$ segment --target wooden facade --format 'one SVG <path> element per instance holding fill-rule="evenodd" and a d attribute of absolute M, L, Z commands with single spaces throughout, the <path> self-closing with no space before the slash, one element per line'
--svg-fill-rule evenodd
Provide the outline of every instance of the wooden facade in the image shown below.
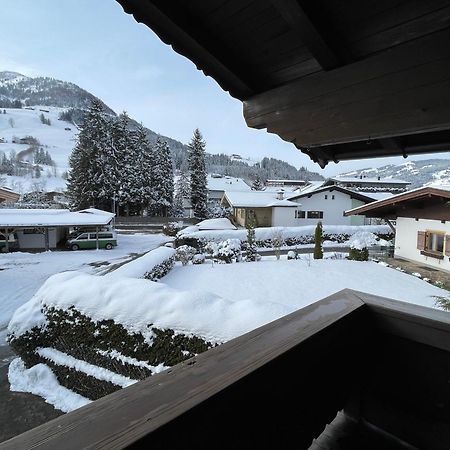
<path fill-rule="evenodd" d="M 198 69 L 215 79 L 223 89 L 243 102 L 245 120 L 250 127 L 263 128 L 292 143 L 323 167 L 330 161 L 434 152 L 450 150 L 450 0 L 409 1 L 397 0 L 258 0 L 219 0 L 179 2 L 172 0 L 117 0 L 136 20 L 149 26 L 163 41 L 194 62 Z"/>
<path fill-rule="evenodd" d="M 425 187 L 423 188 L 405 192 L 386 199 L 371 203 L 345 212 L 345 216 L 356 215 L 363 215 L 367 217 L 372 217 L 388 219 L 395 219 L 398 217 L 403 217 L 434 220 L 450 220 L 450 190 L 440 189 L 437 187 Z"/>
<path fill-rule="evenodd" d="M 450 315 L 445 312 L 347 290 L 345 290 L 210 350 L 172 368 L 0 444 L 3 450 L 35 448 L 45 449 L 130 448 L 175 449 L 243 448 L 354 449 L 422 449 L 447 450 L 450 446 Z"/>
<path fill-rule="evenodd" d="M 9 189 L 1 188 L 0 186 L 0 203 L 4 202 L 7 203 L 13 203 L 17 202 L 20 198 L 20 194 L 17 193 Z"/>

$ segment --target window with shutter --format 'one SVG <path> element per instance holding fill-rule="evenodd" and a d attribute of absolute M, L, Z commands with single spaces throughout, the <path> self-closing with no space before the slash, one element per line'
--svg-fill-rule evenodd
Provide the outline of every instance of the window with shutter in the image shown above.
<path fill-rule="evenodd" d="M 417 235 L 417 249 L 421 250 L 425 250 L 425 244 L 426 236 L 426 232 L 422 231 L 419 231 Z"/>

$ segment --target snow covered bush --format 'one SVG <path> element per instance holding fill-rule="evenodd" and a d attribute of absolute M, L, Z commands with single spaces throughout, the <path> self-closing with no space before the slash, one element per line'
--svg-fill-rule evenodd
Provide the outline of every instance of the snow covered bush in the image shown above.
<path fill-rule="evenodd" d="M 163 247 L 159 247 L 123 265 L 122 266 L 106 275 L 106 277 L 117 278 L 117 277 L 144 278 L 154 281 L 156 281 L 166 275 L 173 267 L 175 260 L 175 249 L 164 246 Z"/>
<path fill-rule="evenodd" d="M 283 234 L 281 229 L 276 229 L 273 234 L 272 237 L 272 243 L 275 253 L 277 260 L 279 260 L 281 255 L 281 248 L 284 242 L 283 238 Z"/>
<path fill-rule="evenodd" d="M 298 253 L 292 250 L 289 250 L 287 254 L 287 258 L 288 260 L 292 260 L 297 259 L 298 255 L 296 254 Z"/>
<path fill-rule="evenodd" d="M 175 237 L 179 231 L 183 228 L 183 226 L 181 222 L 170 222 L 164 225 L 162 230 L 164 234 L 170 236 Z"/>
<path fill-rule="evenodd" d="M 232 211 L 232 209 L 221 205 L 216 202 L 209 202 L 208 204 L 207 215 L 208 213 L 208 218 L 212 219 L 217 218 L 225 218 L 229 217 Z"/>
<path fill-rule="evenodd" d="M 228 239 L 219 243 L 211 242 L 205 246 L 205 250 L 217 261 L 227 263 L 237 262 L 241 260 L 242 256 L 241 241 L 238 239 Z"/>
<path fill-rule="evenodd" d="M 368 247 L 378 244 L 379 239 L 374 233 L 364 231 L 360 231 L 351 236 L 349 240 L 350 250 L 348 259 L 352 260 L 363 261 L 368 261 L 369 254 Z"/>
<path fill-rule="evenodd" d="M 183 266 L 187 265 L 189 262 L 193 260 L 194 256 L 197 252 L 197 250 L 193 247 L 186 245 L 182 245 L 176 249 L 176 259 L 181 262 Z"/>
<path fill-rule="evenodd" d="M 152 281 L 156 281 L 162 278 L 170 272 L 174 265 L 175 261 L 175 256 L 172 256 L 167 259 L 159 264 L 156 265 L 149 271 L 143 277 Z"/>
<path fill-rule="evenodd" d="M 195 254 L 192 260 L 192 264 L 196 265 L 203 264 L 205 262 L 205 258 L 206 259 L 204 254 Z"/>

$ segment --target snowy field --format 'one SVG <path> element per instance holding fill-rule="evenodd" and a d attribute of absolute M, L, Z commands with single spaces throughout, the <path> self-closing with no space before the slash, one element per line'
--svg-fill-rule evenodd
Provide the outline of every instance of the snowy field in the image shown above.
<path fill-rule="evenodd" d="M 278 261 L 273 257 L 265 257 L 262 261 L 255 263 L 215 264 L 208 263 L 201 265 L 177 266 L 166 276 L 161 281 L 173 288 L 184 289 L 205 290 L 232 301 L 254 300 L 280 304 L 289 307 L 292 311 L 301 308 L 343 289 L 348 288 L 411 303 L 432 307 L 435 300 L 434 296 L 447 296 L 448 292 L 415 277 L 373 262 L 360 262 L 341 259 L 336 260 L 332 259 L 314 260 L 306 256 L 300 260 L 287 260 L 283 258 Z"/>
<path fill-rule="evenodd" d="M 54 251 L 35 253 L 16 252 L 8 254 L 0 254 L 0 345 L 5 344 L 6 327 L 15 309 L 29 300 L 46 280 L 50 276 L 61 272 L 74 270 L 86 273 L 102 275 L 136 255 L 153 249 L 172 239 L 162 234 L 136 234 L 134 235 L 119 235 L 118 246 L 111 250 L 104 250 Z"/>

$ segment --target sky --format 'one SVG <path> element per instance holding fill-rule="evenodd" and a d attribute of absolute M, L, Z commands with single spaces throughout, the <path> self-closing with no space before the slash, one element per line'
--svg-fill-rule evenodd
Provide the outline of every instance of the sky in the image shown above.
<path fill-rule="evenodd" d="M 248 128 L 242 114 L 242 104 L 220 88 L 215 81 L 198 70 L 193 63 L 162 42 L 148 27 L 138 23 L 114 0 L 0 0 L 2 27 L 0 46 L 0 71 L 7 70 L 16 71 L 28 76 L 47 76 L 75 83 L 98 97 L 117 112 L 126 111 L 130 116 L 156 132 L 188 144 L 196 127 L 201 130 L 206 140 L 208 153 L 236 153 L 246 158 L 258 160 L 265 156 L 282 159 L 297 167 L 304 166 L 325 176 L 330 176 L 359 168 L 375 167 L 406 162 L 402 157 L 362 160 L 352 162 L 330 163 L 324 171 L 292 145 L 265 131 Z M 438 157 L 450 158 L 448 153 L 411 158 L 414 159 Z"/>

